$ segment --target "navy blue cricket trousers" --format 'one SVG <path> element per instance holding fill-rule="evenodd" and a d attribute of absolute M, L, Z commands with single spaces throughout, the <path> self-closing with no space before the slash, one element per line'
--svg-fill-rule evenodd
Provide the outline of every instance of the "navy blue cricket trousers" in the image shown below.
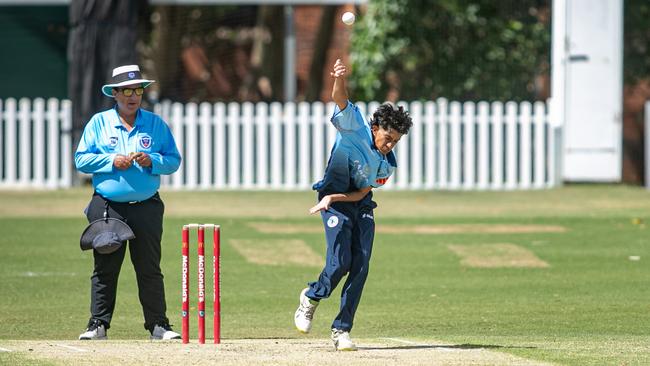
<path fill-rule="evenodd" d="M 352 330 L 354 316 L 360 301 L 364 286 L 367 278 L 374 237 L 375 227 L 374 217 L 372 208 L 358 203 L 337 202 L 326 211 L 320 211 L 325 230 L 325 235 L 327 243 L 326 263 L 317 281 L 309 283 L 309 289 L 305 295 L 314 300 L 328 298 L 344 276 L 348 274 L 347 278 L 342 288 L 340 310 L 331 327 L 347 331 Z"/>
<path fill-rule="evenodd" d="M 167 324 L 165 295 L 163 275 L 160 268 L 161 256 L 161 243 L 163 227 L 164 204 L 157 193 L 153 197 L 141 202 L 133 204 L 108 201 L 108 216 L 127 222 L 137 237 L 128 242 L 130 257 L 136 273 L 139 297 L 145 319 L 144 328 L 152 331 L 155 325 Z M 101 320 L 108 330 L 110 325 L 115 307 L 117 291 L 118 279 L 123 261 L 125 257 L 127 245 L 123 246 L 112 254 L 100 254 L 93 249 L 94 261 L 94 269 L 91 279 L 91 319 Z M 94 194 L 88 206 L 86 214 L 89 222 L 102 218 L 107 200 L 99 195 Z"/>

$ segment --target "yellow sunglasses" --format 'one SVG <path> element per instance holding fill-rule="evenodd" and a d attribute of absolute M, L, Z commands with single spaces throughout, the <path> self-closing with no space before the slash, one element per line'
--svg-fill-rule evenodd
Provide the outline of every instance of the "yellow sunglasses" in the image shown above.
<path fill-rule="evenodd" d="M 144 89 L 143 87 L 140 87 L 136 88 L 122 88 L 118 90 L 125 96 L 128 97 L 132 96 L 135 91 L 135 93 L 138 97 L 139 96 L 143 95 L 144 91 Z"/>

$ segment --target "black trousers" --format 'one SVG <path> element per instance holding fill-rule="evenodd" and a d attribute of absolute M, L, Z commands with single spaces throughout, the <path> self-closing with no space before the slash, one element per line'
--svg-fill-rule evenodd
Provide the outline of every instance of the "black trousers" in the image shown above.
<path fill-rule="evenodd" d="M 128 245 L 131 261 L 135 270 L 139 293 L 139 299 L 142 306 L 145 321 L 144 325 L 145 329 L 152 330 L 156 324 L 168 324 L 163 277 L 160 267 L 161 255 L 161 242 L 163 227 L 164 204 L 157 193 L 149 199 L 136 203 L 122 203 L 110 201 L 95 193 L 92 198 L 86 212 L 89 222 L 102 218 L 106 207 L 108 207 L 108 217 L 119 219 L 127 223 L 133 231 L 136 238 L 129 241 Z M 100 254 L 93 249 L 94 261 L 94 269 L 91 279 L 91 320 L 101 320 L 109 329 L 115 306 L 118 280 L 121 267 L 125 256 L 127 245 L 123 245 L 119 250 L 110 254 Z"/>

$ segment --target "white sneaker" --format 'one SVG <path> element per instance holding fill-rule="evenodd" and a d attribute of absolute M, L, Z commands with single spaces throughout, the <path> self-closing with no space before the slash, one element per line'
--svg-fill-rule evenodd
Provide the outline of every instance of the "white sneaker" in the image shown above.
<path fill-rule="evenodd" d="M 150 340 L 166 340 L 181 339 L 181 335 L 173 331 L 171 327 L 167 323 L 162 325 L 156 325 L 152 331 L 151 330 L 151 335 Z"/>
<path fill-rule="evenodd" d="M 107 338 L 106 330 L 105 325 L 98 320 L 90 321 L 86 331 L 79 336 L 79 340 L 106 340 Z"/>
<path fill-rule="evenodd" d="M 301 293 L 299 299 L 299 305 L 295 313 L 294 318 L 295 325 L 299 332 L 305 333 L 309 333 L 311 329 L 311 322 L 313 318 L 313 315 L 319 303 L 319 302 L 310 299 L 305 295 L 309 288 L 305 288 Z"/>
<path fill-rule="evenodd" d="M 356 351 L 357 349 L 356 345 L 352 341 L 350 338 L 349 332 L 340 329 L 332 328 L 331 338 L 334 343 L 335 349 L 338 351 Z"/>

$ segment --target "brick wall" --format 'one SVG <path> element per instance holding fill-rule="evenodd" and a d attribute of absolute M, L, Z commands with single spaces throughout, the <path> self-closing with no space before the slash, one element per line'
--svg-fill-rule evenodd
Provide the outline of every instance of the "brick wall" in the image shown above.
<path fill-rule="evenodd" d="M 297 55 L 296 68 L 298 83 L 297 95 L 304 95 L 304 92 L 309 82 L 308 75 L 313 57 L 316 39 L 320 24 L 323 11 L 322 6 L 297 6 L 294 11 L 296 42 Z M 354 11 L 353 6 L 338 6 L 334 20 L 333 34 L 328 49 L 325 63 L 326 67 L 323 71 L 323 87 L 320 94 L 320 99 L 326 102 L 331 100 L 331 90 L 333 82 L 329 74 L 330 70 L 337 58 L 341 58 L 345 63 L 349 63 L 349 51 L 351 28 L 347 26 L 340 21 L 341 15 L 346 11 Z"/>

